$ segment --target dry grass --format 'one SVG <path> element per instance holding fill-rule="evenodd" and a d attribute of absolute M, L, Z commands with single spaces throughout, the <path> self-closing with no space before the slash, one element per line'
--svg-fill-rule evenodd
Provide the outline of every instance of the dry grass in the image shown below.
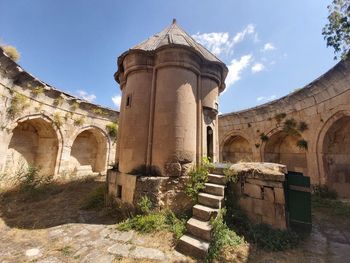
<path fill-rule="evenodd" d="M 0 216 L 8 226 L 23 229 L 41 229 L 68 223 L 79 223 L 81 219 L 81 214 L 88 213 L 91 223 L 99 223 L 112 224 L 119 220 L 107 215 L 103 209 L 96 209 L 93 211 L 82 211 L 80 208 L 85 198 L 92 192 L 104 185 L 104 182 L 99 182 L 91 178 L 87 180 L 79 180 L 71 182 L 54 182 L 40 189 L 33 195 L 16 188 L 7 191 L 1 194 L 0 199 Z"/>

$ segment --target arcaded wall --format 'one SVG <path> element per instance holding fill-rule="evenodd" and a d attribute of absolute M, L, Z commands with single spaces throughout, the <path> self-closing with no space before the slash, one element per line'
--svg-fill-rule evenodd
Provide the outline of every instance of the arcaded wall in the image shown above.
<path fill-rule="evenodd" d="M 25 71 L 17 64 L 3 53 L 0 48 L 0 186 L 12 184 L 18 175 L 26 171 L 29 164 L 39 167 L 41 175 L 53 175 L 59 178 L 68 178 L 76 175 L 81 176 L 89 174 L 105 174 L 108 166 L 114 164 L 115 158 L 116 138 L 109 135 L 106 125 L 118 122 L 118 112 L 79 99 L 60 91 L 37 79 Z"/>
<path fill-rule="evenodd" d="M 297 171 L 311 177 L 312 184 L 326 184 L 338 191 L 339 195 L 343 197 L 350 197 L 350 176 L 349 169 L 350 165 L 349 150 L 350 132 L 349 128 L 350 106 L 350 58 L 343 60 L 326 73 L 305 87 L 278 100 L 247 110 L 226 114 L 219 116 L 220 160 L 227 158 L 228 146 L 233 150 L 233 155 L 240 155 L 243 148 L 252 150 L 252 161 L 268 161 L 286 164 L 289 171 Z M 242 139 L 234 143 L 237 136 L 244 138 L 250 145 L 242 148 Z"/>

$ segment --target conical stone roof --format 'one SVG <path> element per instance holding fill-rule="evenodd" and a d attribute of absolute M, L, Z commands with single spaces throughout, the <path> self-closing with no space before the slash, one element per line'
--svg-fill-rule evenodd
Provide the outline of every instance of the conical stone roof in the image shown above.
<path fill-rule="evenodd" d="M 222 67 L 224 79 L 226 77 L 228 70 L 225 64 L 213 54 L 203 46 L 197 42 L 177 24 L 175 18 L 172 24 L 159 33 L 154 35 L 141 43 L 136 45 L 125 52 L 118 58 L 118 71 L 115 75 L 119 75 L 119 72 L 123 70 L 121 69 L 124 57 L 129 53 L 133 51 L 138 51 L 153 52 L 161 48 L 168 46 L 180 46 L 192 49 L 194 51 L 204 59 L 204 60 L 218 64 Z"/>

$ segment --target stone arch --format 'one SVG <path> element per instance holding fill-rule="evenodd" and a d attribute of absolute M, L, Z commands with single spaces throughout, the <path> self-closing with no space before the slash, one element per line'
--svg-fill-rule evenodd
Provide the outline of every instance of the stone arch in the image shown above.
<path fill-rule="evenodd" d="M 101 129 L 95 126 L 89 126 L 82 129 L 74 135 L 71 146 L 70 159 L 69 161 L 70 169 L 75 175 L 80 176 L 90 175 L 95 173 L 100 174 L 106 174 L 107 166 L 110 144 L 107 134 Z"/>
<path fill-rule="evenodd" d="M 305 149 L 300 149 L 297 145 L 298 140 L 300 140 L 302 136 L 296 136 L 290 135 L 282 130 L 278 129 L 272 131 L 268 134 L 269 138 L 262 146 L 262 154 L 264 162 L 269 162 L 282 164 L 287 166 L 288 171 L 300 172 L 307 176 L 307 158 Z"/>
<path fill-rule="evenodd" d="M 328 119 L 321 131 L 318 142 L 317 147 L 319 158 L 319 165 L 320 175 L 322 179 L 322 183 L 326 184 L 331 188 L 337 191 L 338 195 L 341 197 L 350 198 L 350 111 L 342 111 L 336 113 Z"/>
<path fill-rule="evenodd" d="M 6 154 L 5 172 L 14 175 L 18 172 L 25 171 L 29 164 L 40 168 L 39 174 L 44 175 L 56 175 L 59 169 L 61 152 L 62 152 L 62 135 L 60 130 L 54 125 L 52 120 L 48 116 L 41 114 L 34 114 L 17 119 L 10 128 L 12 132 L 8 147 Z"/>
<path fill-rule="evenodd" d="M 252 161 L 253 159 L 253 154 L 252 147 L 247 139 L 242 135 L 238 133 L 232 133 L 234 134 L 229 134 L 223 141 L 221 144 L 222 145 L 221 154 L 221 160 L 224 161 L 235 163 L 241 161 Z"/>

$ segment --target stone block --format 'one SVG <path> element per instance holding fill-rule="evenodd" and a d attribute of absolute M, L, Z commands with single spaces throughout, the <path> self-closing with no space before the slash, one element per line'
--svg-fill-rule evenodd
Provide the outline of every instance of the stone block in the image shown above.
<path fill-rule="evenodd" d="M 251 199 L 252 201 L 251 200 L 253 212 L 256 214 L 263 215 L 263 204 L 264 200 L 258 199 Z"/>
<path fill-rule="evenodd" d="M 247 182 L 244 186 L 244 194 L 248 195 L 249 196 L 254 198 L 261 199 L 262 197 L 261 187 L 260 186 L 248 183 Z"/>
<path fill-rule="evenodd" d="M 287 228 L 286 221 L 286 217 L 285 206 L 281 204 L 275 204 L 275 224 L 277 228 L 281 229 L 285 229 Z"/>
<path fill-rule="evenodd" d="M 274 192 L 273 188 L 268 187 L 264 187 L 263 190 L 263 195 L 264 195 L 263 199 L 271 202 L 274 203 L 275 199 L 274 196 Z"/>
<path fill-rule="evenodd" d="M 284 189 L 282 188 L 274 188 L 275 203 L 281 204 L 285 204 L 285 200 Z"/>
<path fill-rule="evenodd" d="M 252 199 L 252 198 L 247 197 L 243 197 L 239 199 L 239 202 L 238 202 L 241 209 L 247 212 L 253 212 Z"/>
<path fill-rule="evenodd" d="M 275 217 L 275 204 L 265 200 L 262 200 L 262 215 L 271 217 Z"/>

